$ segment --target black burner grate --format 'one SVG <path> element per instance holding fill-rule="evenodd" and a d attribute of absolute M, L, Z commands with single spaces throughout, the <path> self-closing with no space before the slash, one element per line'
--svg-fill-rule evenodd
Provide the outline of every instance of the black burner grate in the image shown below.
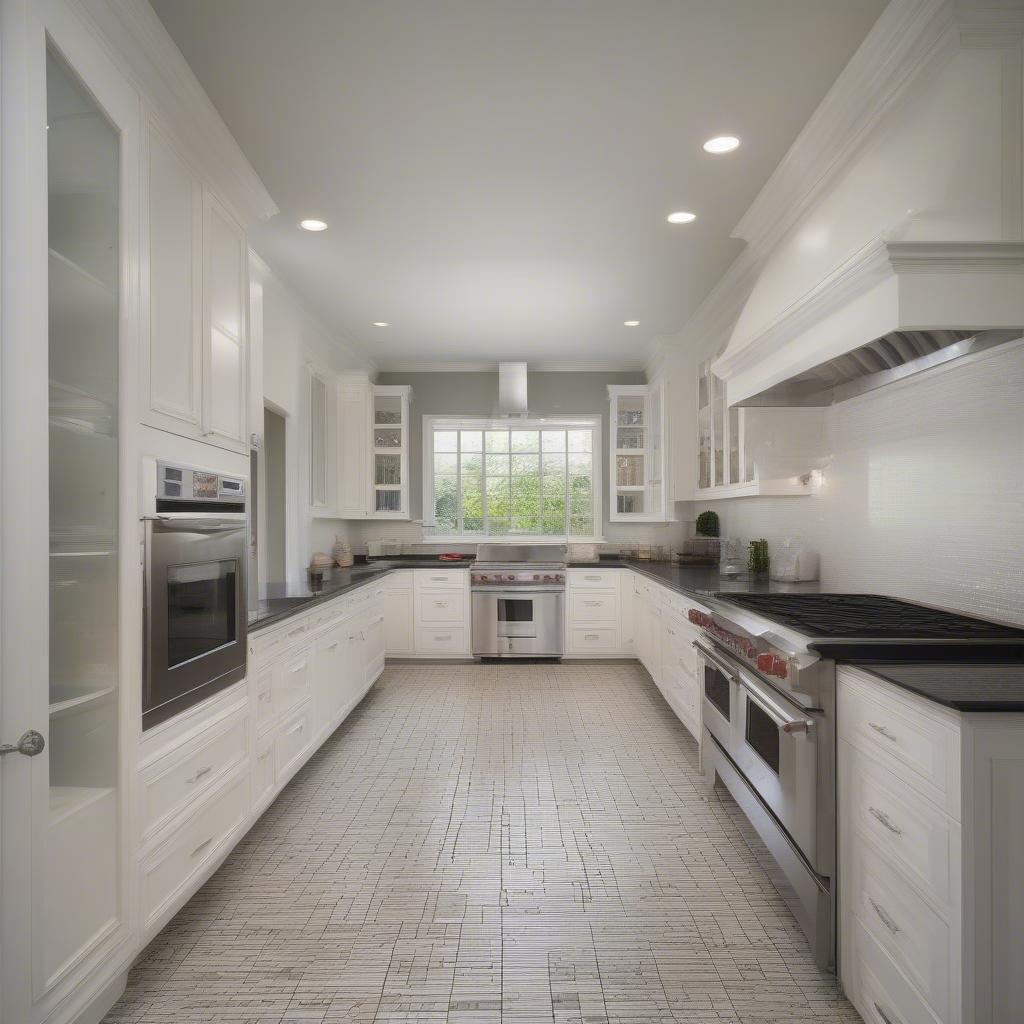
<path fill-rule="evenodd" d="M 997 639 L 1024 640 L 1024 630 L 965 616 L 925 607 L 889 597 L 860 594 L 753 594 L 719 593 L 716 597 L 812 637 L 825 638 L 899 639 L 920 640 L 990 640 Z"/>

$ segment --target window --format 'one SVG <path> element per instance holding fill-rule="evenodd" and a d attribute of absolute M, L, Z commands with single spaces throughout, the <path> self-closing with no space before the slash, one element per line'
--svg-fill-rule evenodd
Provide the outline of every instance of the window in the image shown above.
<path fill-rule="evenodd" d="M 600 416 L 516 422 L 449 418 L 424 417 L 424 519 L 427 537 L 589 539 L 600 535 Z"/>

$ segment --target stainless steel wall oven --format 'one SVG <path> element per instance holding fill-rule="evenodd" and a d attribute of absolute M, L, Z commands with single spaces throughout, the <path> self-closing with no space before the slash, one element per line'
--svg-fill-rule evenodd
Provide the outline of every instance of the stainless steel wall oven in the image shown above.
<path fill-rule="evenodd" d="M 165 721 L 246 676 L 247 593 L 246 589 L 247 543 L 246 490 L 244 479 L 158 461 L 155 500 L 145 519 L 145 655 L 143 697 L 143 730 Z"/>

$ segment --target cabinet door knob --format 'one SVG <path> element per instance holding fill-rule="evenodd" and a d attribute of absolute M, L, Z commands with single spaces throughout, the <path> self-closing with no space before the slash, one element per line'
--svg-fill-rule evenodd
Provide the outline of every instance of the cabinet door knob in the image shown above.
<path fill-rule="evenodd" d="M 27 730 L 19 739 L 16 744 L 0 744 L 0 756 L 15 753 L 19 753 L 32 758 L 42 752 L 45 747 L 45 739 L 37 730 Z"/>

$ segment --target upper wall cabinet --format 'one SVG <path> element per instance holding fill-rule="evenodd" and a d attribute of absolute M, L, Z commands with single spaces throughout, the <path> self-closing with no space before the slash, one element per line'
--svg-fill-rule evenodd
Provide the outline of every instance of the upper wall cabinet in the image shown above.
<path fill-rule="evenodd" d="M 145 181 L 148 272 L 143 274 L 143 298 L 148 311 L 142 365 L 144 398 L 141 419 L 152 426 L 237 451 L 247 451 L 246 418 L 248 269 L 245 231 L 206 187 L 168 137 L 151 120 L 146 135 Z"/>
<path fill-rule="evenodd" d="M 370 449 L 372 453 L 371 486 L 369 509 L 371 518 L 409 519 L 409 410 L 411 389 L 407 386 L 376 386 L 372 389 L 371 404 L 371 428 Z"/>
<path fill-rule="evenodd" d="M 342 518 L 409 519 L 409 418 L 412 393 L 409 385 L 375 386 L 363 377 L 342 377 L 338 387 L 337 436 L 337 475 L 338 515 Z"/>
<path fill-rule="evenodd" d="M 331 378 L 309 366 L 308 371 L 308 442 L 309 506 L 313 516 L 332 517 L 337 516 L 336 499 L 338 491 L 336 483 L 336 444 L 338 399 L 336 386 Z"/>
<path fill-rule="evenodd" d="M 697 476 L 693 499 L 704 500 L 733 497 L 813 494 L 817 481 L 813 470 L 820 469 L 828 460 L 824 447 L 827 434 L 824 409 L 740 408 L 728 406 L 725 383 L 712 372 L 709 359 L 698 368 L 696 387 L 696 422 L 688 427 L 689 436 L 696 438 Z M 687 436 L 681 436 L 677 443 L 688 444 Z"/>
<path fill-rule="evenodd" d="M 668 490 L 666 486 L 665 419 L 664 385 L 660 379 L 646 385 L 609 385 L 610 419 L 609 453 L 610 457 L 610 522 L 663 522 L 668 520 Z"/>

